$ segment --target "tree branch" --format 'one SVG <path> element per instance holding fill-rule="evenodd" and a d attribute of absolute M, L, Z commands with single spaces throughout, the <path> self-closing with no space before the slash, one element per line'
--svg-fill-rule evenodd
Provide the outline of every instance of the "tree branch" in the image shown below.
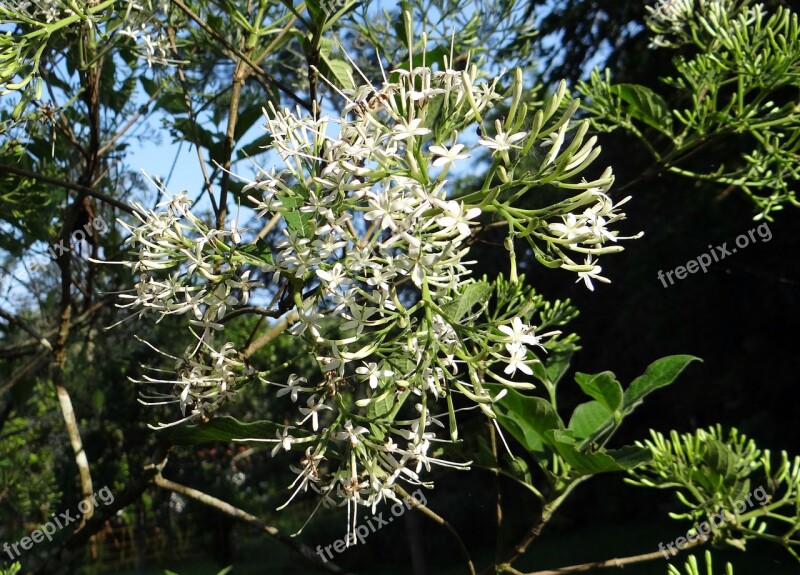
<path fill-rule="evenodd" d="M 616 567 L 621 568 L 632 564 L 649 561 L 661 558 L 667 559 L 662 551 L 653 552 L 621 558 L 616 558 L 564 567 L 553 570 L 535 571 L 524 575 L 560 575 L 583 572 L 593 569 Z M 683 549 L 687 550 L 704 544 L 709 540 L 701 534 L 698 538 L 693 541 L 689 541 Z M 679 551 L 671 556 L 678 555 Z"/>
<path fill-rule="evenodd" d="M 102 156 L 106 154 L 115 143 L 147 112 L 151 104 L 155 101 L 162 91 L 162 87 L 160 85 L 150 97 L 147 103 L 143 104 L 134 115 L 130 117 L 128 121 L 109 139 L 98 151 L 98 156 Z"/>
<path fill-rule="evenodd" d="M 187 112 L 187 117 L 190 125 L 191 133 L 191 141 L 194 145 L 199 162 L 201 171 L 203 176 L 205 189 L 208 194 L 215 216 L 219 212 L 213 192 L 212 187 L 199 142 L 195 111 L 194 111 L 182 65 L 179 62 L 176 67 L 179 81 L 183 95 L 184 101 L 184 106 Z M 167 29 L 168 37 L 172 48 L 177 54 L 177 45 L 175 39 L 175 28 L 170 24 Z"/>
<path fill-rule="evenodd" d="M 72 533 L 65 542 L 53 551 L 37 569 L 27 572 L 27 575 L 51 575 L 63 570 L 63 566 L 67 564 L 80 553 L 92 536 L 103 528 L 108 520 L 115 516 L 118 512 L 135 502 L 152 483 L 153 477 L 158 474 L 165 464 L 171 445 L 167 442 L 162 440 L 151 459 L 151 463 L 146 466 L 138 477 L 133 481 L 120 493 L 115 493 L 113 501 L 106 505 L 97 509 L 94 515 L 83 526 Z"/>
<path fill-rule="evenodd" d="M 470 575 L 476 575 L 475 568 L 469 553 L 463 541 L 460 537 L 458 533 L 449 522 L 418 501 L 409 494 L 399 485 L 395 485 L 395 490 L 411 505 L 438 524 L 445 528 L 453 537 L 457 544 L 460 552 L 467 565 Z"/>
<path fill-rule="evenodd" d="M 496 572 L 509 571 L 511 563 L 524 553 L 532 542 L 539 537 L 543 529 L 550 520 L 560 505 L 566 498 L 586 477 L 585 476 L 574 481 L 567 487 L 554 499 L 544 504 L 540 516 L 523 538 L 506 557 L 503 561 L 497 562 L 495 566 L 488 567 L 481 572 L 481 575 L 489 575 Z"/>
<path fill-rule="evenodd" d="M 253 526 L 295 550 L 299 552 L 302 556 L 315 565 L 332 573 L 345 573 L 345 571 L 330 561 L 325 561 L 310 547 L 282 533 L 276 528 L 267 524 L 256 516 L 250 514 L 245 511 L 201 491 L 165 479 L 160 473 L 154 477 L 154 483 L 159 487 L 180 494 L 214 508 L 242 522 Z"/>
<path fill-rule="evenodd" d="M 27 321 L 20 317 L 9 313 L 2 309 L 0 309 L 0 316 L 9 322 L 18 326 L 36 339 L 36 341 L 49 351 L 53 350 L 52 343 L 36 331 Z"/>
<path fill-rule="evenodd" d="M 496 495 L 495 510 L 495 521 L 496 525 L 495 544 L 495 560 L 500 562 L 502 555 L 503 542 L 502 533 L 503 518 L 502 501 L 502 495 L 500 483 L 500 475 L 498 470 L 492 470 L 494 487 Z M 490 446 L 495 461 L 498 461 L 497 438 L 493 421 L 487 419 L 486 423 L 489 432 Z"/>
<path fill-rule="evenodd" d="M 80 192 L 93 197 L 132 215 L 140 212 L 127 204 L 93 188 L 41 174 L 39 174 L 8 164 L 0 163 L 0 170 L 44 183 Z"/>
<path fill-rule="evenodd" d="M 280 320 L 246 348 L 243 354 L 245 358 L 249 358 L 259 349 L 283 333 L 288 327 L 299 319 L 299 313 L 295 310 L 290 313 Z"/>
<path fill-rule="evenodd" d="M 212 36 L 215 40 L 242 60 L 256 72 L 260 76 L 273 85 L 294 101 L 303 107 L 307 110 L 311 111 L 312 107 L 311 103 L 306 101 L 301 98 L 290 88 L 278 81 L 259 66 L 216 31 L 207 24 L 180 0 L 170 0 L 191 19 L 197 23 L 205 32 Z"/>

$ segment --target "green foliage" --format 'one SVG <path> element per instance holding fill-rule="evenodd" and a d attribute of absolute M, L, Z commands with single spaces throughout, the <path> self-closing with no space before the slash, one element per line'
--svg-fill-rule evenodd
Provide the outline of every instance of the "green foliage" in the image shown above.
<path fill-rule="evenodd" d="M 557 476 L 568 481 L 562 488 L 569 484 L 570 480 L 598 473 L 629 470 L 651 460 L 650 448 L 638 445 L 615 450 L 606 450 L 605 446 L 626 417 L 638 406 L 646 395 L 673 382 L 680 372 L 692 361 L 697 359 L 690 356 L 670 356 L 652 363 L 643 375 L 635 379 L 625 391 L 612 373 L 608 371 L 593 375 L 577 373 L 575 379 L 579 387 L 594 400 L 576 407 L 566 428 L 557 412 L 554 386 L 549 400 L 539 397 L 526 396 L 511 389 L 498 403 L 497 420 L 534 458 L 550 478 L 553 486 L 561 484 Z"/>
<path fill-rule="evenodd" d="M 696 556 L 691 556 L 686 562 L 683 571 L 672 565 L 668 565 L 668 575 L 718 575 L 713 569 L 712 554 L 707 550 L 704 555 L 704 559 L 705 571 L 701 571 Z M 721 575 L 734 575 L 733 567 L 729 562 L 726 565 L 724 574 L 718 574 Z"/>
<path fill-rule="evenodd" d="M 800 178 L 800 110 L 797 106 L 797 92 L 800 87 L 800 29 L 797 12 L 780 5 L 770 15 L 760 3 L 726 0 L 718 2 L 700 2 L 700 9 L 686 8 L 693 3 L 676 2 L 674 7 L 653 10 L 649 25 L 657 35 L 652 43 L 665 49 L 680 48 L 680 54 L 673 58 L 673 75 L 661 77 L 667 88 L 660 93 L 640 84 L 613 84 L 609 72 L 593 71 L 589 80 L 579 84 L 579 91 L 589 99 L 584 108 L 596 128 L 609 131 L 622 129 L 636 137 L 648 150 L 660 167 L 691 178 L 740 190 L 754 201 L 759 218 L 772 219 L 771 213 L 779 210 L 787 203 L 797 206 L 796 188 Z M 732 159 L 713 167 L 699 166 L 690 159 L 711 146 L 725 146 Z"/>
<path fill-rule="evenodd" d="M 6 568 L 0 567 L 0 575 L 17 575 L 21 572 L 22 568 L 19 562 L 15 562 Z"/>
<path fill-rule="evenodd" d="M 39 381 L 15 388 L 14 396 L 25 408 L 26 412 L 36 414 L 33 418 L 16 416 L 5 422 L 0 437 L 3 447 L 0 457 L 0 485 L 4 486 L 0 493 L 0 540 L 16 540 L 26 532 L 26 525 L 30 523 L 43 523 L 51 513 L 57 510 L 61 497 L 56 475 L 59 463 L 52 445 L 44 450 L 40 438 L 49 436 L 58 423 L 49 407 L 55 399 L 44 383 Z"/>
<path fill-rule="evenodd" d="M 637 446 L 649 449 L 653 455 L 652 460 L 632 471 L 628 482 L 645 487 L 671 490 L 686 509 L 683 513 L 670 513 L 672 518 L 690 520 L 696 525 L 715 514 L 725 518 L 721 525 L 713 524 L 712 540 L 744 549 L 747 539 L 763 539 L 783 546 L 789 554 L 800 560 L 793 548 L 800 542 L 794 537 L 800 520 L 800 455 L 792 458 L 785 452 L 781 452 L 777 466 L 769 450 L 759 450 L 754 441 L 732 428 L 726 433 L 719 425 L 708 429 L 680 435 L 672 430 L 669 440 L 661 433 L 651 431 L 651 440 L 637 442 Z"/>

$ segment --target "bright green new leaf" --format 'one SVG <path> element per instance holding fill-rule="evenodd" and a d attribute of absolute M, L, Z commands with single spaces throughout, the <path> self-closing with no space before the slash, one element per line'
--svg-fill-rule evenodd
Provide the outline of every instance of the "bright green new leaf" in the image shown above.
<path fill-rule="evenodd" d="M 616 411 L 622 403 L 623 393 L 622 386 L 616 379 L 614 374 L 609 371 L 605 371 L 598 374 L 591 375 L 582 373 L 576 373 L 575 380 L 584 392 L 601 403 L 611 411 Z"/>
<path fill-rule="evenodd" d="M 691 361 L 702 361 L 696 357 L 688 355 L 674 355 L 662 358 L 649 365 L 644 374 L 635 379 L 625 391 L 623 398 L 623 406 L 626 411 L 630 410 L 641 400 L 650 393 L 672 383 Z"/>
<path fill-rule="evenodd" d="M 598 401 L 590 401 L 577 406 L 572 415 L 569 422 L 568 429 L 572 431 L 576 440 L 581 441 L 589 437 L 604 426 L 608 421 L 613 419 L 613 412 L 606 406 Z"/>

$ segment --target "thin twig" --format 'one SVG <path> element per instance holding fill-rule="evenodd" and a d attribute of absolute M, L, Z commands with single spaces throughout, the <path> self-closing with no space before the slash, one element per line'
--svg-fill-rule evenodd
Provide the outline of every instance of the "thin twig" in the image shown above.
<path fill-rule="evenodd" d="M 127 204 L 104 193 L 83 185 L 40 174 L 12 165 L 0 163 L 0 170 L 44 183 L 80 192 L 98 199 L 132 215 L 140 212 Z"/>
<path fill-rule="evenodd" d="M 470 575 L 476 575 L 475 567 L 468 551 L 463 541 L 457 532 L 450 523 L 423 504 L 418 501 L 404 490 L 401 486 L 395 485 L 396 492 L 402 496 L 409 504 L 417 509 L 432 520 L 446 529 L 452 535 L 458 546 L 462 556 L 467 565 Z"/>
<path fill-rule="evenodd" d="M 299 314 L 296 309 L 280 320 L 246 348 L 243 354 L 245 358 L 249 358 L 258 350 L 279 336 L 291 325 L 299 319 Z"/>
<path fill-rule="evenodd" d="M 304 100 L 295 94 L 294 90 L 288 87 L 274 78 L 228 41 L 221 35 L 207 24 L 180 0 L 170 0 L 191 19 L 197 23 L 204 31 L 210 35 L 218 42 L 242 60 L 268 82 L 272 84 L 294 101 L 310 111 L 312 107 L 311 103 Z"/>
<path fill-rule="evenodd" d="M 24 319 L 16 315 L 11 314 L 0 308 L 0 316 L 9 322 L 16 325 L 34 337 L 43 347 L 49 351 L 53 351 L 53 346 L 49 340 L 43 336 Z"/>
<path fill-rule="evenodd" d="M 257 306 L 246 306 L 244 307 L 238 308 L 227 314 L 219 321 L 224 324 L 236 317 L 249 314 L 257 315 L 262 317 L 277 318 L 283 315 L 286 310 L 276 309 L 269 309 Z"/>
<path fill-rule="evenodd" d="M 276 528 L 267 524 L 257 517 L 226 502 L 198 490 L 170 481 L 159 474 L 154 477 L 154 483 L 159 487 L 180 494 L 209 506 L 244 523 L 248 524 L 260 530 L 300 553 L 307 560 L 321 568 L 333 573 L 344 573 L 346 572 L 331 561 L 324 561 L 312 548 L 281 532 Z"/>
<path fill-rule="evenodd" d="M 219 200 L 216 227 L 220 230 L 224 230 L 227 214 L 227 202 L 228 188 L 230 184 L 230 174 L 234 144 L 234 140 L 239 111 L 239 106 L 242 90 L 249 74 L 244 64 L 240 59 L 236 64 L 232 79 L 232 88 L 226 132 L 222 148 L 222 175 L 220 181 L 220 196 Z"/>
<path fill-rule="evenodd" d="M 219 213 L 215 198 L 213 193 L 211 181 L 208 173 L 199 142 L 196 120 L 196 116 L 189 93 L 185 75 L 182 65 L 178 63 L 177 68 L 178 79 L 183 93 L 184 103 L 191 131 L 191 142 L 194 144 L 204 182 L 205 189 L 208 195 L 215 215 Z M 168 37 L 172 48 L 177 54 L 177 45 L 175 39 L 175 29 L 171 24 L 167 29 Z"/>
<path fill-rule="evenodd" d="M 567 487 L 554 499 L 544 505 L 539 517 L 522 539 L 506 557 L 505 559 L 496 563 L 497 567 L 491 566 L 482 571 L 480 575 L 488 575 L 504 569 L 507 571 L 512 563 L 519 557 L 524 554 L 531 543 L 538 538 L 544 528 L 553 516 L 555 512 L 561 504 L 574 489 L 589 476 L 585 476 L 574 481 Z"/>
<path fill-rule="evenodd" d="M 621 568 L 632 564 L 666 558 L 664 552 L 660 551 L 653 552 L 621 558 L 616 558 L 600 561 L 581 564 L 564 567 L 553 570 L 535 571 L 524 575 L 560 575 L 583 572 L 593 569 L 617 567 Z M 703 545 L 708 539 L 701 535 L 696 540 L 690 541 L 685 545 L 683 550 L 686 550 Z M 673 556 L 677 555 L 681 551 L 677 551 Z"/>
<path fill-rule="evenodd" d="M 98 156 L 103 156 L 142 116 L 148 112 L 150 106 L 160 94 L 162 88 L 160 85 L 154 92 L 149 99 L 148 102 L 139 107 L 136 113 L 130 117 L 123 127 L 118 130 L 117 133 L 112 136 L 98 151 Z"/>

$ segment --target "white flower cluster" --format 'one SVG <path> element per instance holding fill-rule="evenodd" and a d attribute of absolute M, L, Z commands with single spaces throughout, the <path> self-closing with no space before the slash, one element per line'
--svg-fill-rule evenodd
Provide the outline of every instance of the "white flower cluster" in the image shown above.
<path fill-rule="evenodd" d="M 223 331 L 222 319 L 233 306 L 246 304 L 253 281 L 249 281 L 250 270 L 238 273 L 242 257 L 234 257 L 232 247 L 225 241 L 236 237 L 239 232 L 210 229 L 190 211 L 191 200 L 183 193 L 157 205 L 165 210 L 147 211 L 140 205 L 135 204 L 140 225 L 135 228 L 120 222 L 131 234 L 125 243 L 136 249 L 136 262 L 126 264 L 140 275 L 133 293 L 119 296 L 130 301 L 119 306 L 139 310 L 133 317 L 141 318 L 151 314 L 159 316 L 191 314 L 190 329 L 197 339 L 197 344 L 189 347 L 181 358 L 168 356 L 175 361 L 176 379 L 155 378 L 145 375 L 141 382 L 163 390 L 143 394 L 143 402 L 149 405 L 178 403 L 184 418 L 171 425 L 192 419 L 205 418 L 227 400 L 231 399 L 242 384 L 253 379 L 254 371 L 243 361 L 231 342 L 226 343 L 218 350 L 214 348 L 213 333 Z M 162 279 L 157 276 L 164 271 L 172 272 Z"/>
<path fill-rule="evenodd" d="M 553 247 L 565 262 L 561 267 L 565 269 L 577 271 L 579 281 L 583 280 L 588 289 L 593 290 L 592 279 L 608 283 L 608 279 L 599 275 L 602 269 L 593 255 L 622 250 L 617 246 L 603 247 L 606 242 L 616 243 L 620 239 L 635 239 L 641 237 L 642 233 L 626 237 L 620 237 L 617 231 L 611 231 L 608 226 L 624 218 L 625 214 L 618 211 L 619 206 L 627 202 L 631 197 L 625 198 L 616 204 L 599 189 L 590 189 L 583 195 L 596 202 L 579 214 L 568 212 L 561 216 L 562 221 L 548 224 L 549 232 L 537 232 L 536 236 L 559 247 Z M 585 255 L 585 261 L 582 266 L 574 261 L 562 251 L 561 246 L 578 253 Z"/>
<path fill-rule="evenodd" d="M 166 3 L 161 0 L 143 0 L 139 3 L 133 0 L 128 0 L 123 20 L 126 24 L 117 32 L 122 36 L 128 37 L 136 43 L 136 52 L 151 68 L 154 64 L 164 66 L 174 65 L 174 58 L 171 58 L 172 48 L 162 22 L 156 15 L 160 9 L 161 14 L 166 12 Z"/>
<path fill-rule="evenodd" d="M 560 248 L 591 255 L 622 249 L 602 244 L 622 239 L 607 227 L 623 217 L 604 192 L 612 179 L 568 184 L 582 192 L 547 209 L 535 211 L 512 207 L 513 198 L 545 179 L 552 185 L 578 174 L 596 155 L 593 138 L 581 147 L 584 127 L 567 144 L 570 112 L 549 130 L 541 123 L 558 109 L 558 101 L 531 124 L 520 101 L 521 75 L 517 74 L 511 88 L 517 95 L 505 123 L 497 121 L 491 134 L 480 131 L 478 141 L 460 136 L 467 127 L 480 124 L 504 92 L 497 79 L 480 81 L 475 65 L 459 71 L 449 67 L 446 60 L 440 71 L 425 65 L 392 72 L 378 88 L 370 83 L 337 93 L 346 101 L 340 118 L 270 107 L 266 127 L 284 167 L 261 170 L 243 189 L 258 217 L 277 222 L 279 238 L 272 253 L 237 247 L 240 232 L 209 229 L 188 210 L 188 200 L 181 196 L 160 206 L 167 210 L 148 213 L 131 232 L 130 244 L 139 248 L 133 268 L 142 275 L 129 305 L 141 314 L 173 315 L 193 312 L 198 344 L 178 360 L 178 380 L 144 379 L 147 383 L 171 385 L 174 389 L 146 397 L 153 403 L 180 403 L 185 419 L 206 417 L 250 378 L 257 376 L 298 407 L 295 420 L 276 432 L 275 438 L 250 438 L 275 443 L 273 454 L 307 443 L 289 501 L 310 487 L 328 504 L 346 504 L 354 524 L 358 505 L 374 506 L 393 495 L 399 481 L 422 486 L 422 472 L 434 464 L 464 469 L 468 464 L 441 459 L 436 449 L 448 427 L 450 439 L 457 437 L 456 412 L 476 408 L 494 419 L 493 405 L 509 388 L 530 389 L 534 385 L 517 377 L 531 375 L 538 360 L 532 348 L 545 348 L 560 332 L 538 333 L 531 321 L 531 302 L 518 298 L 487 313 L 489 294 L 471 275 L 466 258 L 479 221 L 498 216 L 517 233 L 547 245 L 536 254 L 578 273 L 590 288 L 600 269 L 594 260 L 575 265 Z M 292 374 L 286 383 L 268 381 L 268 374 L 253 374 L 228 342 L 219 352 L 213 346 L 213 333 L 222 331 L 220 320 L 231 306 L 245 303 L 250 283 L 245 269 L 257 266 L 280 293 L 280 305 L 291 301 L 298 315 L 290 333 L 305 340 L 317 361 L 320 374 Z M 489 155 L 492 170 L 483 191 L 455 198 L 446 177 L 454 167 L 477 154 Z M 540 139 L 547 150 L 538 172 L 515 179 L 520 161 Z M 330 458 L 342 461 L 337 469 L 321 464 Z M 562 223 L 547 224 L 547 217 L 561 218 Z"/>
<path fill-rule="evenodd" d="M 52 0 L 10 0 L 10 4 L 9 8 L 25 15 L 32 20 L 38 22 L 43 22 L 49 24 L 73 14 L 73 10 L 65 3 Z"/>
<path fill-rule="evenodd" d="M 651 41 L 650 47 L 673 47 L 690 40 L 691 36 L 688 30 L 690 21 L 698 17 L 708 16 L 712 25 L 717 24 L 725 13 L 735 7 L 737 0 L 657 0 L 656 5 L 645 7 L 649 14 L 648 26 L 658 34 Z"/>
<path fill-rule="evenodd" d="M 327 410 L 334 419 L 319 436 L 343 441 L 349 451 L 342 470 L 325 479 L 315 470 L 327 449 L 327 440 L 308 450 L 298 473 L 294 494 L 311 487 L 328 499 L 373 506 L 386 497 L 393 498 L 392 486 L 400 479 L 419 484 L 421 470 L 433 464 L 463 467 L 431 456 L 442 414 L 434 410 L 434 402 L 457 392 L 470 396 L 489 411 L 493 399 L 474 370 L 464 370 L 458 356 L 464 353 L 466 333 L 460 334 L 443 310 L 471 280 L 466 266 L 467 242 L 482 210 L 448 198 L 445 176 L 452 164 L 470 158 L 454 129 L 444 145 L 422 146 L 431 139 L 432 125 L 427 122 L 427 106 L 438 96 L 453 118 L 468 124 L 500 98 L 494 84 L 476 83 L 468 72 L 422 67 L 398 72 L 396 82 L 385 81 L 380 88 L 368 85 L 341 93 L 347 102 L 341 119 L 307 116 L 298 111 L 271 109 L 267 123 L 276 150 L 287 168 L 279 173 L 262 171 L 245 189 L 262 193 L 250 197 L 262 217 L 280 214 L 286 221 L 273 263 L 266 268 L 276 283 L 317 285 L 304 293 L 294 292 L 300 317 L 291 333 L 306 336 L 314 347 L 323 376 L 313 384 L 295 375 L 277 392 L 298 403 L 297 427 L 308 425 L 316 433 Z M 353 390 L 356 405 L 378 416 L 371 419 L 328 404 L 329 398 L 346 389 Z M 519 347 L 505 353 L 501 347 L 494 360 L 529 372 L 528 364 L 536 359 Z M 525 133 L 479 141 L 478 145 L 502 152 L 510 151 Z M 278 434 L 274 451 L 290 448 L 293 441 L 288 428 Z M 413 400 L 407 419 L 381 417 L 400 409 L 407 398 Z"/>
<path fill-rule="evenodd" d="M 149 68 L 153 65 L 170 65 L 175 62 L 170 56 L 172 49 L 164 27 L 163 19 L 159 18 L 158 14 L 164 14 L 169 4 L 168 0 L 125 0 L 107 11 L 105 17 L 100 13 L 92 15 L 88 13 L 83 14 L 92 26 L 101 26 L 101 22 L 113 16 L 113 28 L 106 29 L 108 33 L 115 32 L 134 41 L 139 57 L 146 61 Z M 24 22 L 43 24 L 52 24 L 74 15 L 79 8 L 75 4 L 61 0 L 9 0 L 6 5 L 0 5 L 0 15 Z"/>

